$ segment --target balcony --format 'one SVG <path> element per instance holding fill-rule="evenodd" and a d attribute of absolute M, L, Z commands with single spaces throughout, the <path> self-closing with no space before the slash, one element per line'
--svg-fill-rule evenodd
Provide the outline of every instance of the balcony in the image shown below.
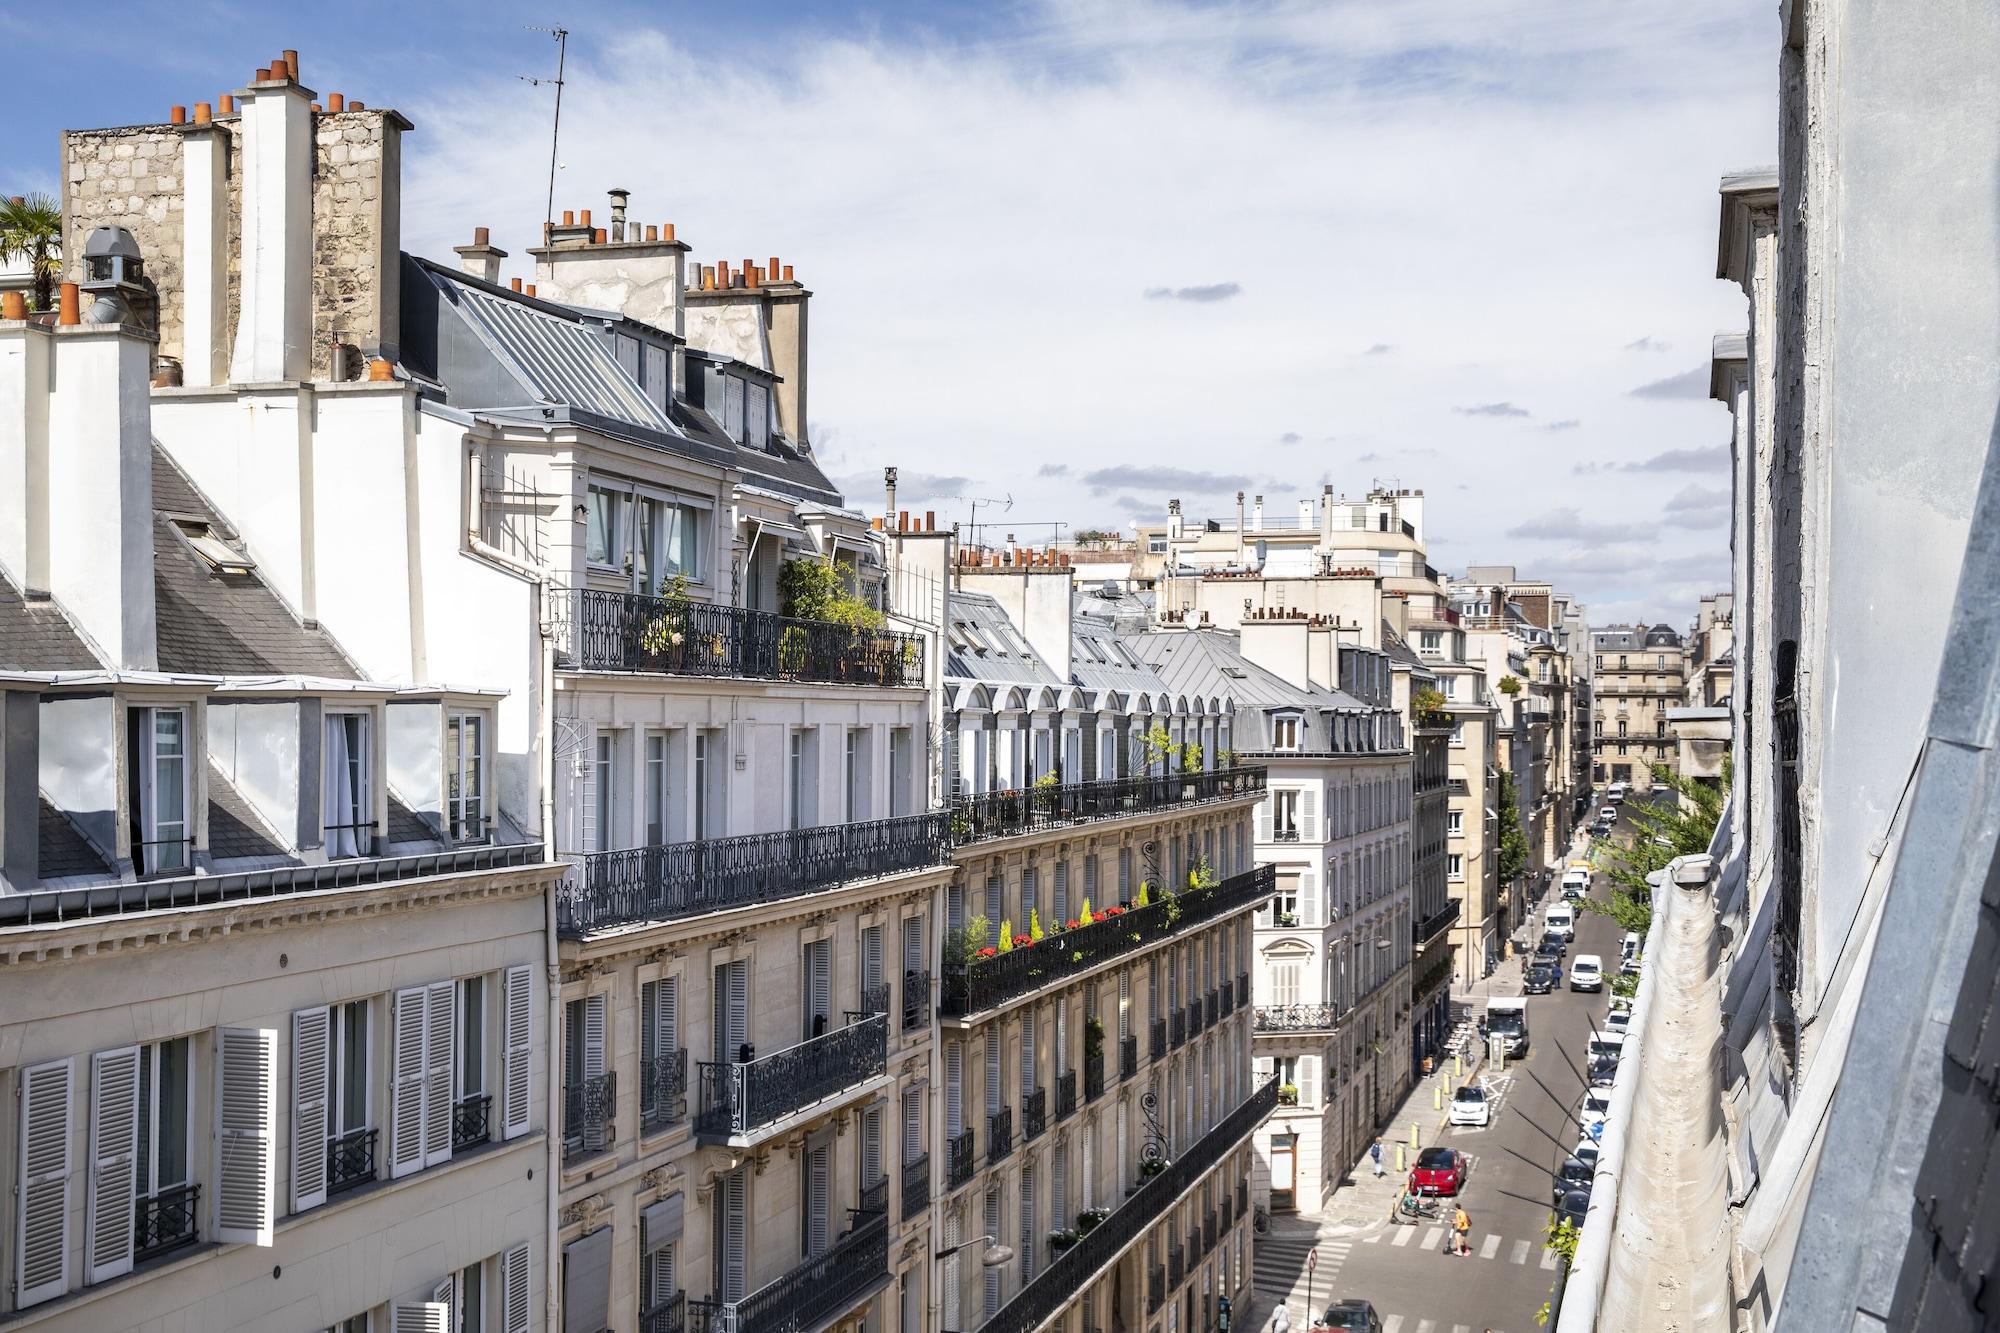
<path fill-rule="evenodd" d="M 1164 1059 L 1168 1051 L 1168 1037 L 1166 1019 L 1153 1019 L 1149 1026 L 1149 1059 L 1156 1062 Z"/>
<path fill-rule="evenodd" d="M 997 1165 L 1011 1155 L 1014 1145 L 1012 1107 L 1004 1107 L 988 1115 L 989 1134 L 988 1145 L 988 1165 Z"/>
<path fill-rule="evenodd" d="M 1187 1038 L 1186 1029 L 1186 1014 L 1184 1010 L 1177 1008 L 1170 1011 L 1169 1024 L 1169 1049 L 1177 1049 L 1184 1045 Z"/>
<path fill-rule="evenodd" d="M 1047 1096 L 1046 1089 L 1037 1089 L 1023 1095 L 1021 1107 L 1022 1111 L 1022 1125 L 1021 1140 L 1024 1145 L 1031 1142 L 1041 1134 L 1046 1127 L 1046 1108 Z"/>
<path fill-rule="evenodd" d="M 1119 1073 L 1121 1081 L 1135 1077 L 1138 1069 L 1138 1042 L 1136 1036 L 1128 1035 L 1119 1042 Z"/>
<path fill-rule="evenodd" d="M 1254 1010 L 1253 1029 L 1254 1034 L 1323 1033 L 1337 1030 L 1341 1017 L 1339 1006 L 1326 1004 L 1295 1004 L 1291 1005 L 1257 1005 Z"/>
<path fill-rule="evenodd" d="M 907 1221 L 921 1214 L 927 1209 L 930 1198 L 930 1158 L 926 1153 L 903 1165 L 901 1177 L 901 1217 Z"/>
<path fill-rule="evenodd" d="M 969 1181 L 975 1172 L 977 1159 L 974 1130 L 968 1129 L 947 1141 L 947 1189 L 955 1188 Z"/>
<path fill-rule="evenodd" d="M 1236 1007 L 1234 985 L 1225 979 L 1216 992 L 1219 1004 L 1219 1017 L 1225 1018 L 1234 1013 Z"/>
<path fill-rule="evenodd" d="M 613 1136 L 612 1120 L 617 1099 L 615 1070 L 585 1078 L 565 1086 L 563 1131 L 564 1162 L 565 1166 L 609 1149 Z"/>
<path fill-rule="evenodd" d="M 558 932 L 571 939 L 613 926 L 672 920 L 824 892 L 849 883 L 945 865 L 949 858 L 947 817 L 939 813 L 578 855 L 557 890 Z"/>
<path fill-rule="evenodd" d="M 1205 1028 L 1205 1011 L 1202 1001 L 1198 998 L 1189 1001 L 1186 1009 L 1188 1034 L 1190 1041 L 1198 1036 Z"/>
<path fill-rule="evenodd" d="M 1142 1180 L 1108 1218 L 1059 1255 L 981 1327 L 981 1333 L 1035 1333 L 1067 1307 L 1095 1274 L 1108 1267 L 1144 1236 L 1188 1189 L 1192 1188 L 1229 1153 L 1241 1146 L 1277 1103 L 1277 1083 L 1268 1079 L 1233 1111 L 1160 1172 Z M 1165 1273 L 1155 1267 L 1150 1276 L 1148 1298 L 1154 1309 L 1165 1299 Z M 1238 1181 L 1238 1212 L 1246 1211 L 1247 1182 Z"/>
<path fill-rule="evenodd" d="M 687 1116 L 687 1051 L 681 1049 L 643 1058 L 641 1065 L 641 1133 L 654 1133 Z"/>
<path fill-rule="evenodd" d="M 327 1143 L 327 1193 L 329 1197 L 371 1182 L 376 1178 L 375 1156 L 378 1137 L 377 1129 L 365 1128 L 347 1132 L 329 1139 Z"/>
<path fill-rule="evenodd" d="M 641 1312 L 639 1316 L 638 1333 L 683 1333 L 686 1328 L 687 1303 L 684 1291 L 676 1291 L 669 1298 Z"/>
<path fill-rule="evenodd" d="M 764 1133 L 778 1123 L 885 1073 L 887 1053 L 887 1015 L 876 1015 L 749 1062 L 699 1063 L 701 1107 L 696 1120 L 696 1134 L 705 1141 L 739 1143 Z"/>
<path fill-rule="evenodd" d="M 452 1124 L 452 1144 L 454 1152 L 462 1152 L 489 1141 L 491 1137 L 491 1095 L 483 1092 L 469 1094 L 454 1104 Z"/>
<path fill-rule="evenodd" d="M 905 1033 L 918 1032 L 928 1028 L 931 1014 L 931 972 L 927 970 L 905 972 L 903 984 L 902 1028 Z"/>
<path fill-rule="evenodd" d="M 1275 891 L 1275 867 L 1263 866 L 1204 889 L 1187 890 L 1171 898 L 1107 916 L 1104 920 L 1051 934 L 1037 944 L 1015 947 L 1006 953 L 944 965 L 941 1010 L 945 1016 L 969 1017 L 1068 977 L 1077 976 L 1157 942 L 1170 939 L 1229 912 L 1256 905 Z"/>
<path fill-rule="evenodd" d="M 617 592 L 556 588 L 546 606 L 551 620 L 544 630 L 556 645 L 558 669 L 573 671 L 636 672 L 711 678 L 755 679 L 885 687 L 922 687 L 925 679 L 925 641 L 917 635 L 780 616 L 768 612 Z"/>
<path fill-rule="evenodd" d="M 695 1328 L 710 1333 L 801 1333 L 832 1322 L 890 1279 L 887 1216 L 881 1212 L 858 1213 L 856 1225 L 824 1253 L 805 1262 L 771 1283 L 737 1302 L 689 1302 Z"/>
<path fill-rule="evenodd" d="M 1086 1103 L 1093 1102 L 1103 1095 L 1105 1084 L 1104 1059 L 1102 1053 L 1086 1054 L 1084 1065 L 1084 1094 Z"/>
<path fill-rule="evenodd" d="M 1217 989 L 1212 987 L 1203 997 L 1204 1015 L 1203 1024 L 1204 1028 L 1212 1027 L 1216 1025 L 1220 1018 L 1222 1013 L 1221 1003 Z"/>
<path fill-rule="evenodd" d="M 1413 925 L 1413 944 L 1420 948 L 1448 929 L 1459 917 L 1462 904 L 1455 899 L 1447 902 L 1443 908 Z"/>
<path fill-rule="evenodd" d="M 1236 979 L 1236 1003 L 1239 1008 L 1249 1003 L 1250 985 L 1248 972 L 1241 972 Z"/>
<path fill-rule="evenodd" d="M 1266 771 L 1260 767 L 1239 767 L 1200 773 L 1133 777 L 1057 786 L 1002 790 L 957 797 L 951 806 L 952 836 L 959 845 L 1071 826 L 1092 821 L 1222 801 L 1264 792 Z"/>
<path fill-rule="evenodd" d="M 140 1197 L 136 1202 L 134 1216 L 133 1260 L 136 1264 L 196 1242 L 198 1230 L 200 1188 L 198 1184 L 188 1183 L 161 1190 L 154 1194 Z"/>

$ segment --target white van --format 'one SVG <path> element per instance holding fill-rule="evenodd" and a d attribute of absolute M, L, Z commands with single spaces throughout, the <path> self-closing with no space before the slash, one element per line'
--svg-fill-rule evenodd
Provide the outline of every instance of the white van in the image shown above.
<path fill-rule="evenodd" d="M 1581 954 L 1571 961 L 1569 983 L 1572 992 L 1600 992 L 1603 985 L 1602 959 L 1596 954 Z"/>
<path fill-rule="evenodd" d="M 1574 908 L 1566 902 L 1553 905 L 1548 909 L 1545 927 L 1547 931 L 1559 931 L 1566 939 L 1574 940 L 1575 924 Z"/>
<path fill-rule="evenodd" d="M 1592 878 L 1590 870 L 1572 868 L 1564 872 L 1561 887 L 1563 897 L 1568 900 L 1580 899 L 1588 894 Z"/>
<path fill-rule="evenodd" d="M 1612 783 L 1607 790 L 1607 798 L 1613 802 L 1622 802 L 1628 794 L 1627 784 L 1621 781 Z"/>
<path fill-rule="evenodd" d="M 1624 935 L 1621 947 L 1621 962 L 1631 962 L 1638 957 L 1641 943 L 1639 935 L 1635 932 L 1628 932 Z"/>

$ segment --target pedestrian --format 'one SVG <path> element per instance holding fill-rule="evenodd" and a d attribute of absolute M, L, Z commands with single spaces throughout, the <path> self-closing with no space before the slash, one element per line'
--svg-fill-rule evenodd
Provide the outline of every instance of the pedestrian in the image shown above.
<path fill-rule="evenodd" d="M 1383 1156 L 1383 1145 L 1378 1136 L 1373 1142 L 1370 1151 L 1374 1178 L 1379 1180 L 1384 1177 Z"/>
<path fill-rule="evenodd" d="M 1469 1257 L 1471 1252 L 1469 1244 L 1469 1236 L 1471 1220 L 1461 1202 L 1455 1206 L 1455 1211 L 1452 1224 L 1458 1247 L 1459 1257 Z"/>
<path fill-rule="evenodd" d="M 1290 1328 L 1290 1319 L 1289 1308 L 1285 1305 L 1281 1304 L 1274 1310 L 1270 1326 L 1270 1333 L 1287 1333 Z"/>

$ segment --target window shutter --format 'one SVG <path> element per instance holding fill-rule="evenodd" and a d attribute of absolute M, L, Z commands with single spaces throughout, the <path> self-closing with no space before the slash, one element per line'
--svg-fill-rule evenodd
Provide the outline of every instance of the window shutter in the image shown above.
<path fill-rule="evenodd" d="M 67 1195 L 71 1166 L 71 1107 L 73 1061 L 67 1059 L 28 1067 L 20 1072 L 18 1113 L 21 1149 L 16 1191 L 18 1205 L 16 1255 L 17 1304 L 23 1308 L 63 1295 L 68 1285 Z"/>
<path fill-rule="evenodd" d="M 663 978 L 653 984 L 653 1027 L 655 1047 L 652 1053 L 656 1056 L 669 1056 L 679 1047 L 678 1026 L 678 980 L 674 978 Z"/>
<path fill-rule="evenodd" d="M 905 1164 L 912 1162 L 921 1154 L 923 1136 L 922 1131 L 922 1093 L 913 1087 L 903 1093 L 903 1154 L 902 1159 Z"/>
<path fill-rule="evenodd" d="M 1045 924 L 1045 930 L 1051 927 L 1060 927 L 1069 917 L 1069 864 L 1066 858 L 1057 862 L 1054 871 L 1053 884 L 1052 921 Z"/>
<path fill-rule="evenodd" d="M 1001 1274 L 999 1268 L 986 1268 L 983 1272 L 984 1285 L 983 1296 L 983 1320 L 990 1322 L 997 1313 L 1000 1303 L 1000 1284 Z M 987 1234 L 994 1236 L 997 1244 L 1002 1232 L 1000 1195 L 997 1190 L 989 1190 L 984 1200 L 984 1229 Z"/>
<path fill-rule="evenodd" d="M 964 890 L 962 885 L 955 881 L 946 888 L 946 928 L 955 930 L 963 927 L 966 923 L 964 896 Z"/>
<path fill-rule="evenodd" d="M 820 940 L 806 944 L 806 962 L 808 986 L 808 1037 L 815 1032 L 812 1020 L 818 1019 L 825 1020 L 825 1027 L 831 1029 L 831 970 L 830 941 Z"/>
<path fill-rule="evenodd" d="M 998 941 L 998 930 L 1004 909 L 1004 879 L 1002 875 L 996 874 L 989 876 L 986 886 L 984 912 L 988 919 L 988 945 L 996 945 Z"/>
<path fill-rule="evenodd" d="M 532 986 L 531 967 L 523 965 L 506 969 L 504 986 L 504 1054 L 502 1124 L 503 1137 L 510 1139 L 528 1132 L 531 1120 L 530 1093 L 531 1070 Z"/>
<path fill-rule="evenodd" d="M 1037 1074 L 1037 1035 L 1038 1023 L 1035 1015 L 1031 1012 L 1022 1019 L 1020 1034 L 1021 1043 L 1020 1074 L 1021 1089 L 1024 1098 L 1035 1090 Z"/>
<path fill-rule="evenodd" d="M 293 1103 L 290 1136 L 291 1211 L 298 1213 L 323 1203 L 327 1197 L 326 1118 L 329 1089 L 328 1049 L 330 1014 L 326 1005 L 293 1012 L 291 1069 L 293 1082 Z"/>
<path fill-rule="evenodd" d="M 863 952 L 862 983 L 864 989 L 870 989 L 880 985 L 883 979 L 883 942 L 884 928 L 878 924 L 867 928 L 862 933 Z"/>
<path fill-rule="evenodd" d="M 450 1304 L 432 1301 L 426 1302 L 395 1304 L 391 1311 L 391 1333 L 450 1333 Z"/>
<path fill-rule="evenodd" d="M 1275 799 L 1275 793 L 1270 793 L 1255 808 L 1255 839 L 1262 844 L 1271 841 L 1272 817 L 1272 806 Z"/>
<path fill-rule="evenodd" d="M 903 919 L 903 967 L 906 972 L 922 970 L 924 965 L 923 936 L 923 919 L 920 915 Z"/>
<path fill-rule="evenodd" d="M 1081 1203 L 1085 1209 L 1094 1207 L 1094 1195 L 1096 1131 L 1095 1121 L 1094 1117 L 1085 1120 L 1082 1130 L 1080 1165 L 1082 1172 Z"/>
<path fill-rule="evenodd" d="M 577 807 L 579 821 L 577 847 L 582 852 L 605 850 L 599 846 L 596 824 L 596 777 L 595 744 L 594 739 L 579 758 L 577 785 L 579 792 Z"/>
<path fill-rule="evenodd" d="M 1118 856 L 1118 887 L 1119 901 L 1122 903 L 1131 900 L 1131 852 L 1129 848 L 1120 848 Z M 1093 910 L 1101 910 L 1102 905 L 1093 900 Z"/>
<path fill-rule="evenodd" d="M 1016 924 L 1017 933 L 1025 935 L 1029 929 L 1029 923 L 1039 906 L 1038 885 L 1038 875 L 1032 867 L 1023 871 L 1021 883 L 1021 903 L 1019 920 Z"/>
<path fill-rule="evenodd" d="M 1067 1166 L 1068 1155 L 1067 1145 L 1066 1141 L 1059 1143 L 1051 1159 L 1051 1211 L 1050 1230 L 1066 1228 L 1070 1225 L 1070 1213 L 1068 1205 Z"/>
<path fill-rule="evenodd" d="M 746 1295 L 746 1232 L 747 1184 L 744 1171 L 740 1169 L 727 1177 L 723 1197 L 722 1299 L 726 1302 L 740 1301 Z"/>
<path fill-rule="evenodd" d="M 1083 890 L 1084 896 L 1090 898 L 1095 909 L 1098 890 L 1099 868 L 1099 858 L 1094 854 L 1084 860 L 1084 883 Z"/>
<path fill-rule="evenodd" d="M 423 1165 L 428 1166 L 449 1161 L 452 1155 L 453 1085 L 456 985 L 448 980 L 431 984 L 428 988 L 425 1047 L 426 1066 L 423 1113 Z"/>
<path fill-rule="evenodd" d="M 1306 841 L 1316 841 L 1315 825 L 1317 794 L 1315 787 L 1307 786 L 1302 790 L 1300 810 L 1300 831 L 1302 839 Z"/>
<path fill-rule="evenodd" d="M 397 991 L 391 999 L 390 1177 L 397 1178 L 421 1169 L 424 1163 L 424 1134 L 423 1111 L 426 1079 L 427 991 L 423 986 Z"/>
<path fill-rule="evenodd" d="M 946 1115 L 947 1119 L 946 1132 L 948 1138 L 956 1138 L 963 1130 L 963 1085 L 962 1060 L 963 1046 L 960 1042 L 952 1041 L 945 1044 Z"/>
<path fill-rule="evenodd" d="M 1032 1163 L 1022 1167 L 1019 1186 L 1021 1198 L 1019 1216 L 1021 1275 L 1023 1283 L 1033 1278 L 1035 1270 L 1036 1238 L 1035 1231 L 1036 1205 L 1035 1194 L 1036 1174 Z"/>
<path fill-rule="evenodd" d="M 882 1105 L 869 1107 L 863 1114 L 861 1156 L 861 1187 L 865 1190 L 884 1178 L 883 1155 L 883 1121 L 884 1115 Z"/>
<path fill-rule="evenodd" d="M 502 1306 L 502 1333 L 530 1333 L 530 1273 L 531 1251 L 530 1246 L 522 1245 L 506 1251 L 501 1257 L 500 1282 Z"/>
<path fill-rule="evenodd" d="M 1131 1035 L 1131 974 L 1129 969 L 1121 969 L 1118 975 L 1119 988 L 1118 997 L 1118 1035 L 1121 1043 Z"/>
<path fill-rule="evenodd" d="M 136 1045 L 93 1054 L 91 1065 L 91 1112 L 87 1228 L 87 1282 L 98 1282 L 124 1274 L 132 1268 L 139 1105 L 139 1053 Z"/>
<path fill-rule="evenodd" d="M 728 964 L 727 1029 L 730 1044 L 727 1060 L 737 1060 L 741 1048 L 747 1041 L 747 1001 L 748 985 L 747 960 L 737 960 Z"/>
<path fill-rule="evenodd" d="M 272 1244 L 274 1202 L 277 1034 L 275 1029 L 221 1029 L 217 1041 L 217 1142 L 216 1239 L 222 1243 Z"/>
<path fill-rule="evenodd" d="M 585 997 L 583 1069 L 585 1078 L 597 1078 L 605 1073 L 606 1036 L 606 995 L 594 994 Z"/>
<path fill-rule="evenodd" d="M 986 1107 L 989 1115 L 999 1112 L 1002 1104 L 1002 1061 L 1000 1040 L 997 1032 L 990 1026 L 985 1035 Z"/>

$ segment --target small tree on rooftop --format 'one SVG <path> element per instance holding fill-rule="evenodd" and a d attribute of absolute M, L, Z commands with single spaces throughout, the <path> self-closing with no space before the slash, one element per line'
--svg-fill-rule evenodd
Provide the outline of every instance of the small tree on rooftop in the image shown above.
<path fill-rule="evenodd" d="M 32 303 L 35 310 L 45 311 L 51 309 L 54 286 L 60 276 L 62 263 L 60 241 L 62 225 L 61 207 L 47 194 L 37 194 L 0 198 L 0 260 L 28 260 L 32 274 Z"/>

